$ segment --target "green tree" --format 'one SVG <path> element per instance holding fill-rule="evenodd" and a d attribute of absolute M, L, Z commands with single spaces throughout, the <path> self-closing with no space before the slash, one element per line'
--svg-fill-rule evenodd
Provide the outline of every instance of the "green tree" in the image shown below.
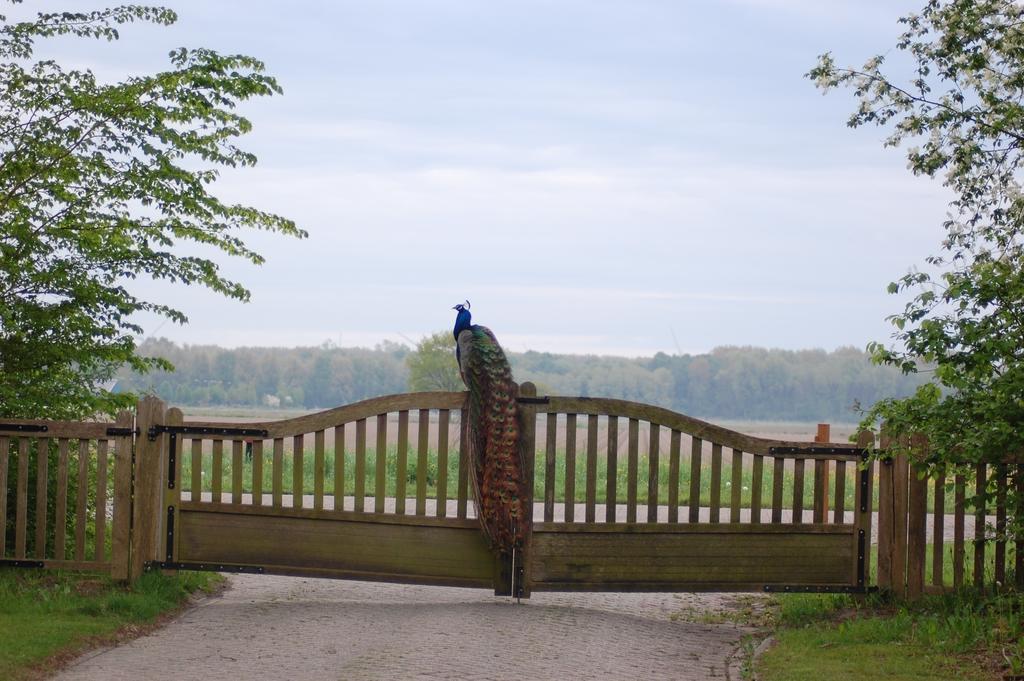
<path fill-rule="evenodd" d="M 41 13 L 32 21 L 12 22 L 0 15 L 0 416 L 69 417 L 115 409 L 127 401 L 105 388 L 118 368 L 126 363 L 139 372 L 170 366 L 163 360 L 136 353 L 137 313 L 153 313 L 184 324 L 185 313 L 169 306 L 140 298 L 131 292 L 131 281 L 141 277 L 203 287 L 244 302 L 250 295 L 244 286 L 221 275 L 215 260 L 195 254 L 206 249 L 262 264 L 263 258 L 245 245 L 239 233 L 252 228 L 305 237 L 291 220 L 250 207 L 225 203 L 209 192 L 220 167 L 253 166 L 255 157 L 234 145 L 237 138 L 251 129 L 250 122 L 234 109 L 242 100 L 282 92 L 260 61 L 244 55 L 222 55 L 207 49 L 176 49 L 169 54 L 170 69 L 106 84 L 88 70 L 65 68 L 53 60 L 35 58 L 38 40 L 62 35 L 111 40 L 118 39 L 118 26 L 135 21 L 171 25 L 177 17 L 170 9 L 132 5 L 85 13 Z"/>
<path fill-rule="evenodd" d="M 851 86 L 860 104 L 849 119 L 849 126 L 877 125 L 888 129 L 887 146 L 908 143 L 907 158 L 914 174 L 940 178 L 954 195 L 942 242 L 928 259 L 929 271 L 912 271 L 889 285 L 889 292 L 910 297 L 903 310 L 890 318 L 895 327 L 893 346 L 874 343 L 869 348 L 876 362 L 898 366 L 906 373 L 916 372 L 920 360 L 934 367 L 934 375 L 909 398 L 880 400 L 866 414 L 866 425 L 886 421 L 897 435 L 920 431 L 930 439 L 932 464 L 956 457 L 985 462 L 1024 451 L 1024 203 L 1020 182 L 1024 128 L 1024 6 L 1009 0 L 931 0 L 921 12 L 900 19 L 906 28 L 897 46 L 913 64 L 905 83 L 888 75 L 883 55 L 869 59 L 862 68 L 837 68 L 831 55 L 825 53 L 808 76 L 825 90 Z"/>
<path fill-rule="evenodd" d="M 464 387 L 455 357 L 455 341 L 450 331 L 441 331 L 425 337 L 417 344 L 415 351 L 406 356 L 406 362 L 409 369 L 409 388 L 413 391 L 462 391 Z"/>

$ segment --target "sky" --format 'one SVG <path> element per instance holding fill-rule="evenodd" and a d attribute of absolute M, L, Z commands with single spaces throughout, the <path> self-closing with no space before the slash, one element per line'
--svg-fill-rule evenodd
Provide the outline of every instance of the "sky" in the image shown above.
<path fill-rule="evenodd" d="M 244 238 L 268 259 L 259 267 L 219 257 L 224 272 L 249 286 L 253 299 L 245 305 L 203 290 L 146 282 L 133 283 L 146 297 L 177 306 L 191 318 L 187 326 L 144 318 L 146 334 L 186 343 L 231 346 L 374 345 L 385 340 L 408 343 L 454 324 L 453 304 L 470 299 L 475 322 L 491 327 L 506 349 L 634 356 L 705 352 L 722 345 L 831 349 L 889 338 L 892 328 L 885 319 L 906 301 L 885 293 L 885 286 L 938 250 L 949 198 L 938 181 L 915 177 L 907 170 L 904 150 L 883 148 L 884 130 L 845 127 L 856 102 L 849 90 L 823 95 L 804 75 L 822 52 L 832 51 L 840 65 L 859 65 L 871 55 L 894 52 L 900 17 L 923 3 L 900 0 L 559 0 L 397 0 L 310 2 L 168 0 L 180 19 L 173 27 L 126 26 L 118 43 L 60 39 L 39 52 L 109 79 L 168 67 L 167 52 L 178 46 L 203 47 L 261 58 L 285 93 L 241 106 L 254 128 L 239 144 L 259 157 L 257 167 L 222 172 L 216 195 L 291 218 L 310 234 L 305 241 L 256 232 Z M 83 0 L 28 2 L 6 13 L 107 6 Z"/>

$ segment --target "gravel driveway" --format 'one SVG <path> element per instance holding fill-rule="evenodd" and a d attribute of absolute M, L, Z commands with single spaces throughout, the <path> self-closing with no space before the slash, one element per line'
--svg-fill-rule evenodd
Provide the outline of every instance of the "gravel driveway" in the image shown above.
<path fill-rule="evenodd" d="M 62 681 L 230 678 L 255 680 L 458 679 L 738 679 L 742 659 L 741 638 L 754 630 L 722 620 L 750 596 L 707 594 L 538 594 L 520 603 L 479 590 L 236 574 L 223 594 L 202 600 L 160 630 L 129 643 L 88 653 L 55 677 Z"/>

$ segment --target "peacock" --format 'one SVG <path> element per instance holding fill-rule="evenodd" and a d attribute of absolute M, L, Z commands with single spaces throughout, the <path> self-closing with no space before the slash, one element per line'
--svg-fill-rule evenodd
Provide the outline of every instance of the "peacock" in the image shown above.
<path fill-rule="evenodd" d="M 508 361 L 495 336 L 488 328 L 471 323 L 470 304 L 468 300 L 453 307 L 457 312 L 454 329 L 456 356 L 462 378 L 469 391 L 469 454 L 475 498 L 482 527 L 492 549 L 500 554 L 511 555 L 514 550 L 521 549 L 528 533 L 527 494 L 523 456 L 519 444 L 519 415 L 515 386 Z"/>

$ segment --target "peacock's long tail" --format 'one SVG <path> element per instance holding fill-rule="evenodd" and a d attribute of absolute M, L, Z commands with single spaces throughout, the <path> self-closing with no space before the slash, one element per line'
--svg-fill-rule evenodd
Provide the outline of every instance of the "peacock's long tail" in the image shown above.
<path fill-rule="evenodd" d="M 459 341 L 463 377 L 469 389 L 469 452 L 472 463 L 474 493 L 481 525 L 493 549 L 501 553 L 510 553 L 514 547 L 521 547 L 528 530 L 527 495 L 524 472 L 525 468 L 519 440 L 519 412 L 516 400 L 516 388 L 506 356 L 492 333 L 484 327 L 476 325 L 460 334 Z"/>

